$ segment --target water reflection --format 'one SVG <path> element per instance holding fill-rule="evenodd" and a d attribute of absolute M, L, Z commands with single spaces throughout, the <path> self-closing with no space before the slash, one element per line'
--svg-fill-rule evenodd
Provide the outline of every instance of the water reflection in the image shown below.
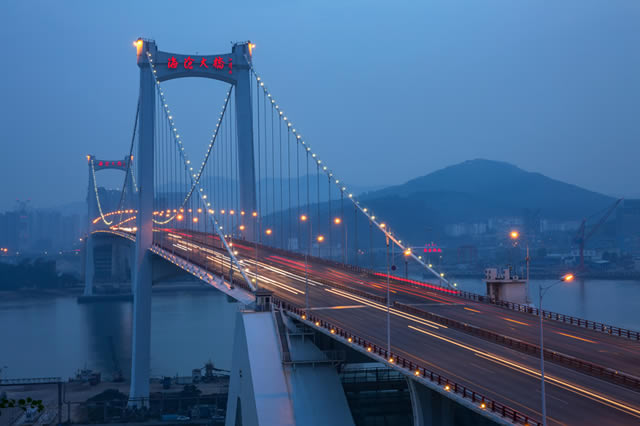
<path fill-rule="evenodd" d="M 5 377 L 43 377 L 58 376 L 66 378 L 73 376 L 78 369 L 86 367 L 101 371 L 108 379 L 119 366 L 125 376 L 129 375 L 131 366 L 132 302 L 110 302 L 78 305 L 74 296 L 44 298 L 17 298 L 0 301 L 0 366 L 8 366 Z M 171 375 L 190 375 L 192 369 L 203 366 L 206 361 L 212 360 L 218 368 L 230 369 L 235 314 L 239 305 L 228 300 L 226 296 L 214 290 L 201 291 L 187 291 L 154 293 L 152 302 L 151 371 L 152 376 Z"/>

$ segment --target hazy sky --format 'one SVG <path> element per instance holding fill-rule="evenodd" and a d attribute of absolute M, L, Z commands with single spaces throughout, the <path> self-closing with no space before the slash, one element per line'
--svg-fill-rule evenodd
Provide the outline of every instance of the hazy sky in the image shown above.
<path fill-rule="evenodd" d="M 222 53 L 230 50 L 230 41 L 255 41 L 254 64 L 282 107 L 325 162 L 346 181 L 358 185 L 396 184 L 467 159 L 484 158 L 507 161 L 523 168 L 612 195 L 640 196 L 640 30 L 640 4 L 639 0 L 425 1 L 260 1 L 227 2 L 53 1 L 3 0 L 0 9 L 1 70 L 0 210 L 11 206 L 16 198 L 30 198 L 39 206 L 57 205 L 85 199 L 87 180 L 86 153 L 114 159 L 123 158 L 129 147 L 138 89 L 138 73 L 132 41 L 139 36 L 155 39 L 160 49 L 184 53 Z M 165 83 L 177 124 L 195 159 L 204 150 L 225 90 L 224 83 L 198 79 Z M 116 182 L 116 176 L 105 176 L 105 182 Z"/>

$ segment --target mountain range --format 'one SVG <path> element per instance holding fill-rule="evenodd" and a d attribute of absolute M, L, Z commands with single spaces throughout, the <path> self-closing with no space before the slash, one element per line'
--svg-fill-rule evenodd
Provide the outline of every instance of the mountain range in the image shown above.
<path fill-rule="evenodd" d="M 429 218 L 429 222 L 444 224 L 449 223 L 481 221 L 491 217 L 521 216 L 525 211 L 538 211 L 541 218 L 556 220 L 579 220 L 607 207 L 614 202 L 614 198 L 550 178 L 536 172 L 528 172 L 508 163 L 481 159 L 462 162 L 411 180 L 406 183 L 363 194 L 359 199 L 384 210 L 385 217 L 401 221 L 408 220 L 412 223 L 419 223 L 420 219 Z"/>

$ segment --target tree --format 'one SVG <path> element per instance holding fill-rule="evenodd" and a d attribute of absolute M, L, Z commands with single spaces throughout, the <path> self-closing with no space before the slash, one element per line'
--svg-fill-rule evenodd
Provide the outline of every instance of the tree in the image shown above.
<path fill-rule="evenodd" d="M 16 400 L 14 399 L 9 399 L 4 395 L 0 400 L 0 409 L 12 408 L 19 408 L 25 411 L 30 408 L 35 409 L 39 412 L 41 412 L 44 410 L 44 406 L 41 400 L 34 400 L 30 397 L 23 399 Z M 0 415 L 2 415 L 2 411 L 0 410 Z"/>

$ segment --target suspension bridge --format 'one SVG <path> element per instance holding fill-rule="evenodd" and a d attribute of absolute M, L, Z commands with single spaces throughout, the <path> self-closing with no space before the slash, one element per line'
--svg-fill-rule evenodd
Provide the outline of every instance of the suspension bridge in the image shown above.
<path fill-rule="evenodd" d="M 235 43 L 230 53 L 191 55 L 160 51 L 153 40 L 140 39 L 135 42 L 140 78 L 139 94 L 129 151 L 119 160 L 101 160 L 89 155 L 89 230 L 86 246 L 86 296 L 93 294 L 93 239 L 106 237 L 130 242 L 134 246 L 131 264 L 134 295 L 133 346 L 130 397 L 132 404 L 143 404 L 149 393 L 151 316 L 151 291 L 155 268 L 159 261 L 183 270 L 252 308 L 256 315 L 241 313 L 240 338 L 246 345 L 233 348 L 242 354 L 234 371 L 243 380 L 243 365 L 255 380 L 263 373 L 250 361 L 253 352 L 264 358 L 265 369 L 280 370 L 294 364 L 303 371 L 297 335 L 310 331 L 326 338 L 328 347 L 344 349 L 403 373 L 409 382 L 415 424 L 497 423 L 508 424 L 602 424 L 603 419 L 616 424 L 634 424 L 640 419 L 640 368 L 638 364 L 639 333 L 513 304 L 502 304 L 458 290 L 443 271 L 437 270 L 402 237 L 365 205 L 302 135 L 253 66 L 251 42 Z M 189 156 L 161 83 L 187 77 L 209 78 L 229 84 L 202 159 Z M 321 386 L 332 406 L 322 406 L 322 395 L 299 396 L 294 378 L 281 379 L 271 376 L 267 389 L 254 389 L 255 393 L 281 391 L 289 397 L 265 400 L 244 395 L 232 378 L 229 408 L 232 416 L 249 416 L 282 424 L 308 423 L 300 421 L 301 412 L 316 412 L 318 425 L 331 413 L 335 424 L 350 424 L 344 412 L 345 401 L 332 395 L 330 383 Z M 96 172 L 115 168 L 125 174 L 118 206 L 107 210 L 101 201 Z M 548 416 L 542 419 L 538 357 L 540 353 L 536 320 L 542 314 L 546 325 L 545 348 Z M 434 278 L 429 282 L 416 281 L 392 272 L 397 262 L 412 262 Z M 256 335 L 274 330 L 276 346 L 263 342 L 257 347 Z M 318 356 L 311 364 L 333 361 L 330 356 Z M 242 399 L 251 397 L 253 412 L 246 404 Z M 253 321 L 266 314 L 259 326 Z M 279 359 L 269 365 L 270 354 Z"/>

